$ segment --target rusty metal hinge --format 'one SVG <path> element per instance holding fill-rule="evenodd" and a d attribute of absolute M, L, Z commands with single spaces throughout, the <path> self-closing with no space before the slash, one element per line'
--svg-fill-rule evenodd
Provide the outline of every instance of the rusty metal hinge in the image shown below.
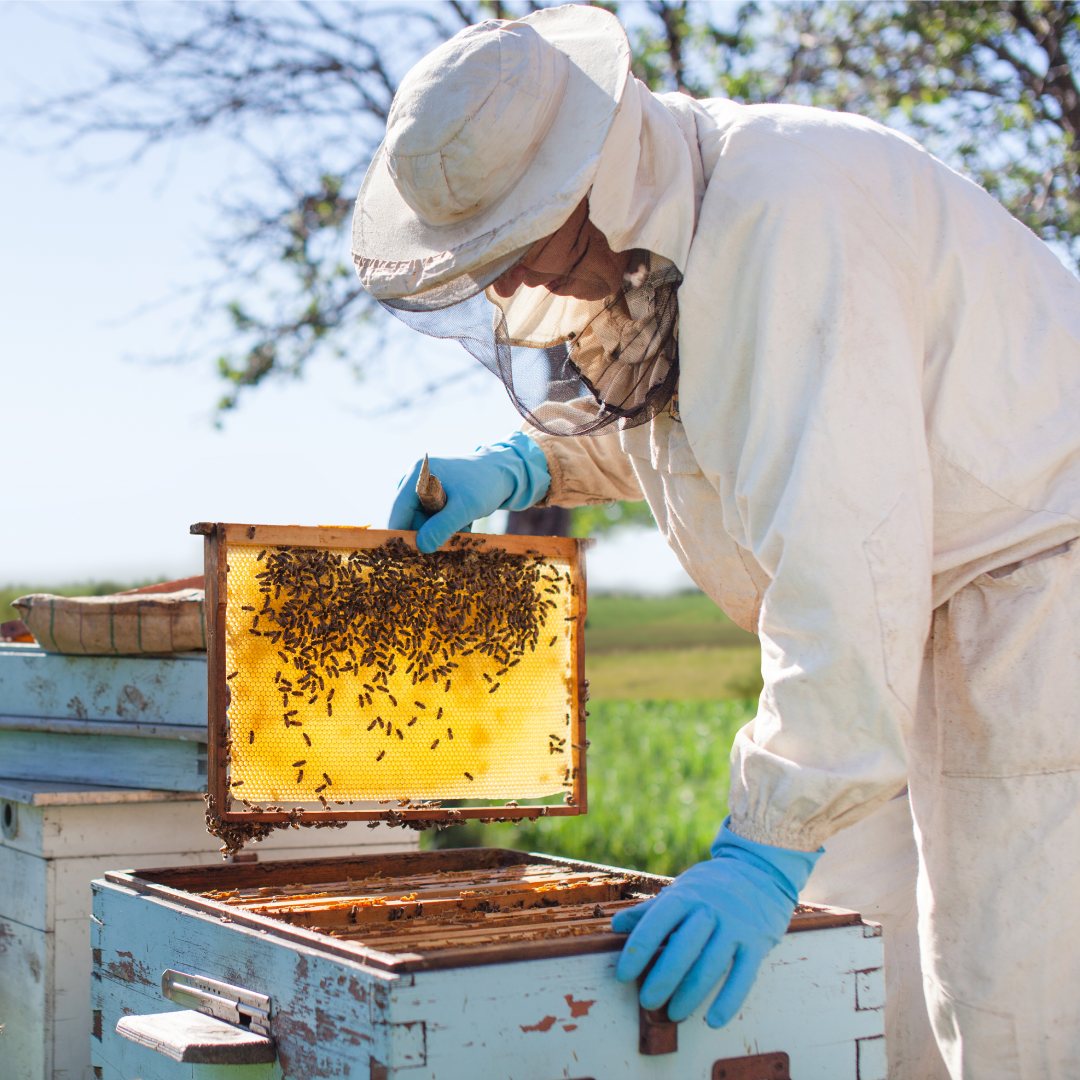
<path fill-rule="evenodd" d="M 678 1024 L 668 1019 L 666 1005 L 660 1009 L 648 1010 L 639 1006 L 639 1051 L 641 1055 L 652 1056 L 678 1052 Z"/>
<path fill-rule="evenodd" d="M 736 1058 L 732 1058 L 715 1061 L 712 1069 L 711 1080 L 791 1080 L 789 1056 L 786 1052 L 775 1052 Z"/>

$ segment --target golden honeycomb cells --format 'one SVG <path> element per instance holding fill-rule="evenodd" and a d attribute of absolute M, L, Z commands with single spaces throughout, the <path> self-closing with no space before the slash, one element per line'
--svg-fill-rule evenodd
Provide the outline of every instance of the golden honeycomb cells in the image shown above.
<path fill-rule="evenodd" d="M 573 742 L 578 707 L 573 642 L 576 608 L 568 560 L 499 554 L 513 589 L 465 591 L 478 572 L 456 584 L 449 567 L 445 579 L 413 552 L 402 563 L 383 559 L 384 571 L 346 549 L 261 548 L 232 545 L 228 552 L 225 652 L 230 795 L 246 803 L 284 806 L 364 800 L 533 799 L 568 793 L 572 786 Z M 503 610 L 479 610 L 485 599 Z"/>

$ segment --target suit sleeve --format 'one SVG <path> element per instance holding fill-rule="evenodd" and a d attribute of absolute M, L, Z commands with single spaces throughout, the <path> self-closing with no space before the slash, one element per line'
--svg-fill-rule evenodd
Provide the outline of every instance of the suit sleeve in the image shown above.
<path fill-rule="evenodd" d="M 585 436 L 552 436 L 526 424 L 523 431 L 539 445 L 544 452 L 551 480 L 547 494 L 540 504 L 571 507 L 622 500 L 639 501 L 643 496 L 629 457 L 621 449 L 617 432 L 613 429 L 602 434 Z"/>
<path fill-rule="evenodd" d="M 845 169 L 843 153 L 772 134 L 734 139 L 716 168 L 723 182 L 707 196 L 681 300 L 684 362 L 680 400 L 688 431 L 700 433 L 694 449 L 723 501 L 728 531 L 751 552 L 768 577 L 759 620 L 764 687 L 755 719 L 739 733 L 733 748 L 730 797 L 731 829 L 752 841 L 811 851 L 902 789 L 907 780 L 905 741 L 911 727 L 931 609 L 931 488 L 921 380 L 924 349 L 916 253 L 900 212 L 889 212 L 894 193 L 874 190 L 874 167 Z M 867 140 L 865 160 L 873 161 L 872 138 Z"/>

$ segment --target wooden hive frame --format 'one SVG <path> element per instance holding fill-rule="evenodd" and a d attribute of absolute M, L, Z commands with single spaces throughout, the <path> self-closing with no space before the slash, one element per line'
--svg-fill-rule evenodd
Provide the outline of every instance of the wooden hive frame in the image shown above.
<path fill-rule="evenodd" d="M 191 533 L 204 536 L 208 658 L 208 826 L 234 851 L 247 839 L 262 837 L 272 829 L 294 825 L 332 826 L 352 820 L 379 821 L 418 828 L 443 826 L 469 819 L 485 821 L 518 821 L 583 813 L 587 810 L 584 650 L 584 625 L 586 609 L 583 542 L 569 538 L 471 535 L 468 543 L 482 549 L 495 548 L 512 555 L 566 560 L 570 568 L 572 582 L 571 669 L 571 782 L 563 803 L 502 803 L 480 806 L 443 807 L 436 805 L 357 808 L 314 809 L 309 806 L 236 808 L 229 784 L 229 695 L 226 666 L 226 627 L 228 554 L 236 548 L 351 549 L 373 549 L 396 538 L 415 551 L 415 533 L 350 527 L 317 527 L 227 523 L 198 523 L 191 526 Z"/>
<path fill-rule="evenodd" d="M 278 937 L 397 973 L 619 950 L 626 939 L 609 928 L 612 911 L 637 904 L 660 891 L 671 878 L 562 857 L 493 848 L 468 848 L 303 860 L 110 872 L 107 879 L 131 889 Z M 861 916 L 845 909 L 800 904 L 792 916 L 789 932 L 857 924 Z M 297 894 L 308 899 L 313 909 L 336 910 L 337 919 L 278 910 Z M 350 906 L 369 893 L 377 901 L 356 924 L 350 924 Z M 441 917 L 427 890 L 440 894 L 447 909 Z M 553 886 L 548 904 L 528 891 Z M 567 919 L 574 934 L 559 934 L 560 917 Z M 438 878 L 445 877 L 446 888 L 440 890 Z"/>

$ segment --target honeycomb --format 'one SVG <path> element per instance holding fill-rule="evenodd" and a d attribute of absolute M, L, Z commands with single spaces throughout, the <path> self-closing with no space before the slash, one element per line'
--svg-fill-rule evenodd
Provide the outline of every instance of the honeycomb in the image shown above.
<path fill-rule="evenodd" d="M 270 802 L 280 806 L 378 801 L 519 800 L 569 794 L 575 781 L 572 726 L 578 712 L 572 635 L 577 613 L 570 564 L 566 559 L 510 554 L 458 536 L 445 551 L 423 557 L 397 539 L 372 549 L 263 548 L 233 544 L 228 547 L 225 652 L 229 748 L 228 781 L 230 796 L 249 806 Z"/>

